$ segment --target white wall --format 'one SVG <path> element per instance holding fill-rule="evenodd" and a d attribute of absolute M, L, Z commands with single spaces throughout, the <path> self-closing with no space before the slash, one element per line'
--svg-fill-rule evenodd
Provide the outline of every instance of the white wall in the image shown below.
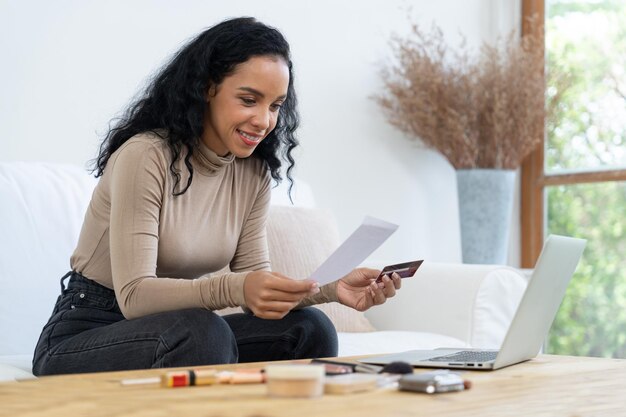
<path fill-rule="evenodd" d="M 342 236 L 347 236 L 368 213 L 402 225 L 398 231 L 373 257 L 401 261 L 419 257 L 435 261 L 459 261 L 460 253 L 454 170 L 439 154 L 419 148 L 388 125 L 370 96 L 381 90 L 378 69 L 389 55 L 388 42 L 390 34 L 407 32 L 409 8 L 414 22 L 428 26 L 435 21 L 455 45 L 459 31 L 466 35 L 472 46 L 507 31 L 519 24 L 519 0 L 422 0 L 304 1 L 270 0 L 259 1 L 155 0 L 54 0 L 0 0 L 0 160 L 44 160 L 82 165 L 95 156 L 99 140 L 106 131 L 109 120 L 124 107 L 146 79 L 184 41 L 209 26 L 228 17 L 250 15 L 279 28 L 291 43 L 302 116 L 301 147 L 298 151 L 296 175 L 313 186 L 319 206 L 331 209 L 337 218 Z M 519 238 L 519 224 L 515 217 L 512 242 Z M 518 245 L 514 245 L 511 260 L 516 265 Z"/>

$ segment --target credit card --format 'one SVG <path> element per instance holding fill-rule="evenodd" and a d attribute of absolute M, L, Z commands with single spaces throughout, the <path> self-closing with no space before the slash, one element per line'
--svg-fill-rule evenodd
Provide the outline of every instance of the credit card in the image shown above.
<path fill-rule="evenodd" d="M 384 267 L 375 282 L 382 282 L 383 277 L 386 275 L 390 277 L 394 272 L 398 274 L 401 278 L 405 278 L 412 277 L 416 272 L 423 262 L 423 260 L 414 261 L 391 265 Z"/>

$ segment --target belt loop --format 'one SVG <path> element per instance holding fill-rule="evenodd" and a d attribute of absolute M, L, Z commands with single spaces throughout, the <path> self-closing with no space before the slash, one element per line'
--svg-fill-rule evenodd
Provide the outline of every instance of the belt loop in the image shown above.
<path fill-rule="evenodd" d="M 73 271 L 69 271 L 62 277 L 60 281 L 61 289 L 61 294 L 64 294 L 66 288 L 63 281 L 65 280 L 73 274 Z"/>

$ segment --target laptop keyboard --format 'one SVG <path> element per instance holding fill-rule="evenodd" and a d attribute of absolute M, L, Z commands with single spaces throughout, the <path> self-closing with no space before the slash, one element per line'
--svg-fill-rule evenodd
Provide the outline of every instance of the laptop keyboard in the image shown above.
<path fill-rule="evenodd" d="M 495 360 L 498 353 L 497 351 L 462 351 L 453 354 L 437 357 L 429 359 L 429 361 L 444 362 L 485 362 Z"/>

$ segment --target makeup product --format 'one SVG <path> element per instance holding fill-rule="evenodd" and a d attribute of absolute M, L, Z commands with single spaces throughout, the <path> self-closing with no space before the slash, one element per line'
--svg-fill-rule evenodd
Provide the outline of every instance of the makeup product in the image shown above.
<path fill-rule="evenodd" d="M 385 373 L 386 374 L 406 374 L 413 373 L 413 367 L 408 362 L 396 361 L 383 366 L 360 363 L 343 362 L 323 359 L 313 359 L 309 364 L 320 364 L 326 366 L 326 375 L 331 376 L 331 375 L 346 374 L 354 372 L 362 373 L 375 374 Z"/>
<path fill-rule="evenodd" d="M 385 378 L 375 374 L 353 373 L 353 374 L 340 375 L 327 377 L 324 384 L 324 392 L 328 394 L 344 394 L 370 391 L 379 387 L 379 379 L 383 379 Z"/>
<path fill-rule="evenodd" d="M 265 382 L 265 376 L 262 369 L 254 368 L 256 369 L 245 369 L 234 372 L 232 371 L 219 371 L 212 369 L 198 369 L 192 370 L 170 371 L 160 377 L 129 379 L 122 380 L 121 384 L 126 386 L 139 385 L 158 385 L 168 388 L 193 386 L 223 384 L 242 384 L 261 383 Z"/>
<path fill-rule="evenodd" d="M 147 377 L 145 378 L 141 378 L 125 379 L 120 381 L 120 384 L 124 386 L 148 385 L 158 385 L 162 382 L 160 377 Z"/>
<path fill-rule="evenodd" d="M 185 370 L 181 371 L 174 371 L 168 372 L 161 377 L 161 387 L 180 387 L 200 385 L 211 385 L 219 382 L 218 373 L 214 370 Z"/>
<path fill-rule="evenodd" d="M 314 359 L 309 363 L 316 365 L 333 365 L 349 369 L 352 371 L 339 372 L 341 373 L 359 372 L 364 373 L 377 373 L 381 372 L 383 368 L 382 366 L 359 363 L 344 362 L 322 359 Z M 337 374 L 338 372 L 330 372 L 329 373 L 327 369 L 327 375 Z M 334 369 L 333 367 L 329 367 L 330 369 Z"/>
<path fill-rule="evenodd" d="M 329 361 L 313 359 L 309 364 L 316 365 L 323 365 L 325 368 L 325 373 L 327 376 L 349 374 L 354 372 L 354 364 Z"/>
<path fill-rule="evenodd" d="M 383 366 L 379 374 L 378 384 L 378 388 L 385 389 L 398 389 L 398 381 L 405 375 L 409 374 L 413 374 L 413 367 L 409 363 L 400 361 L 395 361 Z"/>
<path fill-rule="evenodd" d="M 265 372 L 268 390 L 268 395 L 274 397 L 301 398 L 310 398 L 322 396 L 324 389 L 325 367 L 322 365 L 305 365 L 293 364 L 291 365 L 269 365 L 265 368 Z"/>
<path fill-rule="evenodd" d="M 471 383 L 465 380 L 457 373 L 451 372 L 447 370 L 440 370 L 438 371 L 427 372 L 416 374 L 406 375 L 402 376 L 399 382 L 399 389 L 402 391 L 408 391 L 421 392 L 429 394 L 447 392 L 462 391 L 471 387 Z"/>
<path fill-rule="evenodd" d="M 394 361 L 382 367 L 380 373 L 395 374 L 413 374 L 413 366 L 406 362 L 398 361 Z"/>
<path fill-rule="evenodd" d="M 233 372 L 228 378 L 227 382 L 225 381 L 222 383 L 237 384 L 253 384 L 264 383 L 266 379 L 264 371 L 248 372 L 242 372 Z"/>

